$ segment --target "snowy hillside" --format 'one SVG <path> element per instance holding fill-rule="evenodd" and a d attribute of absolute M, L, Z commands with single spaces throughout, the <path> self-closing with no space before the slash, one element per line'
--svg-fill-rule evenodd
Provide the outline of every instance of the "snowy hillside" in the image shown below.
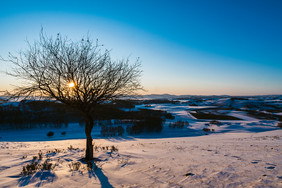
<path fill-rule="evenodd" d="M 0 159 L 1 163 L 0 168 L 0 187 L 110 187 L 282 187 L 282 164 L 281 160 L 282 142 L 282 130 L 259 133 L 238 133 L 216 134 L 197 137 L 191 137 L 156 139 L 133 139 L 129 140 L 117 139 L 99 139 L 94 141 L 97 148 L 95 155 L 98 159 L 96 163 L 97 167 L 90 171 L 85 164 L 79 160 L 84 154 L 84 148 L 85 140 L 71 140 L 36 142 L 0 142 Z M 24 166 L 32 162 L 39 152 L 43 152 L 42 163 L 47 159 L 55 167 L 50 170 L 39 170 L 33 174 L 24 176 L 20 175 Z M 106 146 L 115 146 L 119 151 L 106 150 Z"/>

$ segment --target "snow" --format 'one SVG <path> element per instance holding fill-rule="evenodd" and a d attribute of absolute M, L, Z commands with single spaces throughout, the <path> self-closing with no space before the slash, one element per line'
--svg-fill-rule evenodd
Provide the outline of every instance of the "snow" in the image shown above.
<path fill-rule="evenodd" d="M 208 100 L 196 103 L 199 106 L 189 106 L 186 101 L 174 104 L 165 104 L 137 105 L 132 111 L 142 108 L 164 110 L 175 116 L 175 120 L 166 120 L 163 129 L 160 133 L 148 133 L 132 136 L 126 134 L 122 137 L 113 137 L 105 138 L 100 136 L 100 127 L 95 125 L 92 135 L 97 149 L 94 153 L 96 160 L 95 168 L 91 171 L 85 163 L 81 161 L 85 153 L 85 140 L 84 127 L 76 123 L 72 123 L 67 126 L 57 127 L 45 127 L 19 130 L 15 129 L 6 129 L 2 126 L 0 130 L 0 187 L 139 187 L 282 187 L 282 130 L 277 127 L 278 120 L 263 120 L 250 117 L 246 112 L 238 110 L 250 103 L 262 111 L 266 109 L 259 102 L 255 103 L 256 98 L 247 100 L 232 100 L 225 97 L 220 99 Z M 199 109 L 203 110 L 207 108 L 212 111 L 239 118 L 242 120 L 220 120 L 221 124 L 217 125 L 210 123 L 211 120 L 200 120 L 192 116 L 189 112 Z M 53 170 L 37 170 L 34 174 L 23 176 L 21 172 L 24 166 L 31 163 L 40 152 L 44 153 L 42 160 L 35 159 L 42 164 L 47 158 L 54 166 Z M 189 122 L 189 126 L 181 128 L 169 128 L 168 124 L 179 120 Z M 104 148 L 113 146 L 117 147 L 119 151 L 112 151 Z M 51 130 L 55 133 L 53 137 L 49 137 L 45 134 Z M 78 170 L 74 170 L 74 164 L 81 164 Z M 211 129 L 211 132 L 204 132 L 203 128 Z M 237 109 L 226 110 L 231 106 Z M 281 115 L 279 111 L 274 114 Z"/>
<path fill-rule="evenodd" d="M 134 139 L 130 140 L 122 139 L 99 139 L 95 140 L 95 145 L 100 146 L 110 146 L 114 145 L 118 148 L 118 152 L 100 151 L 95 152 L 95 156 L 99 159 L 96 163 L 97 167 L 94 171 L 88 170 L 86 164 L 83 164 L 78 171 L 71 171 L 70 163 L 79 161 L 84 154 L 85 140 L 83 139 L 54 141 L 32 142 L 0 142 L 0 181 L 0 187 L 74 187 L 193 187 L 282 187 L 282 164 L 281 159 L 282 143 L 282 130 L 276 130 L 259 133 L 235 133 L 215 134 L 196 137 L 167 138 L 157 139 Z M 32 157 L 37 155 L 40 149 L 43 153 L 43 161 L 48 155 L 56 167 L 50 171 L 39 171 L 33 175 L 23 176 L 19 176 L 23 165 L 30 163 Z M 56 148 L 58 152 L 47 154 L 48 151 L 54 151 Z M 67 150 L 70 145 L 77 149 Z"/>

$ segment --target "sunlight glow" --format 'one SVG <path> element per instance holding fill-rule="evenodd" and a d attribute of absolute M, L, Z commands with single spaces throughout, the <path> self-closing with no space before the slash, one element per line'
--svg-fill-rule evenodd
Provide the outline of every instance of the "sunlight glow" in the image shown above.
<path fill-rule="evenodd" d="M 68 87 L 72 88 L 73 87 L 75 86 L 74 82 L 70 82 L 69 84 L 68 82 Z"/>

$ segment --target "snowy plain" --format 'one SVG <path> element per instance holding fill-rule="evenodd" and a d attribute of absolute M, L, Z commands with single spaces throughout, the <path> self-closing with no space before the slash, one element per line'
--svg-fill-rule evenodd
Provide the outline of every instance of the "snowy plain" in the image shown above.
<path fill-rule="evenodd" d="M 175 120 L 167 120 L 161 133 L 149 133 L 133 136 L 128 135 L 107 138 L 101 137 L 99 127 L 95 127 L 92 133 L 96 149 L 94 153 L 96 162 L 94 170 L 90 170 L 85 163 L 81 161 L 85 152 L 84 128 L 77 124 L 71 124 L 67 127 L 20 130 L 0 130 L 0 187 L 282 187 L 282 130 L 277 127 L 278 121 L 258 119 L 250 116 L 243 111 L 229 110 L 224 113 L 241 119 L 239 120 L 221 120 L 222 125 L 207 125 L 210 120 L 198 120 L 188 112 L 198 109 L 211 109 L 217 104 L 230 106 L 230 100 L 221 98 L 217 100 L 201 102 L 199 106 L 190 106 L 185 102 L 174 104 L 156 104 L 136 106 L 134 110 L 142 108 L 165 110 L 175 115 Z M 40 164 L 47 160 L 53 165 L 53 170 L 39 170 L 32 174 L 23 176 L 21 174 L 23 167 L 35 160 Z M 172 129 L 168 127 L 168 123 L 180 120 L 189 122 L 189 126 L 179 129 Z M 51 138 L 46 136 L 47 130 L 56 133 Z M 213 132 L 203 132 L 204 127 L 213 128 Z M 113 146 L 119 150 L 115 151 L 108 149 Z M 39 153 L 42 153 L 42 159 L 39 159 Z M 236 105 L 240 108 L 241 100 Z M 59 134 L 66 130 L 66 135 Z M 79 163 L 79 169 L 74 166 Z"/>

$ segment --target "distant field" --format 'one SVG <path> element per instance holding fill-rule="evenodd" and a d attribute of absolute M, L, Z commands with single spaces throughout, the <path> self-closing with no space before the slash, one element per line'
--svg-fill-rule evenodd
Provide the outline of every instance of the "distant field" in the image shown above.
<path fill-rule="evenodd" d="M 280 115 L 271 114 L 269 113 L 270 114 L 267 113 L 255 111 L 247 111 L 247 114 L 255 118 L 259 119 L 274 120 L 282 121 L 282 116 Z"/>
<path fill-rule="evenodd" d="M 221 115 L 209 113 L 194 113 L 190 112 L 191 115 L 198 119 L 203 119 L 218 120 L 242 120 L 236 117 L 225 115 Z"/>

